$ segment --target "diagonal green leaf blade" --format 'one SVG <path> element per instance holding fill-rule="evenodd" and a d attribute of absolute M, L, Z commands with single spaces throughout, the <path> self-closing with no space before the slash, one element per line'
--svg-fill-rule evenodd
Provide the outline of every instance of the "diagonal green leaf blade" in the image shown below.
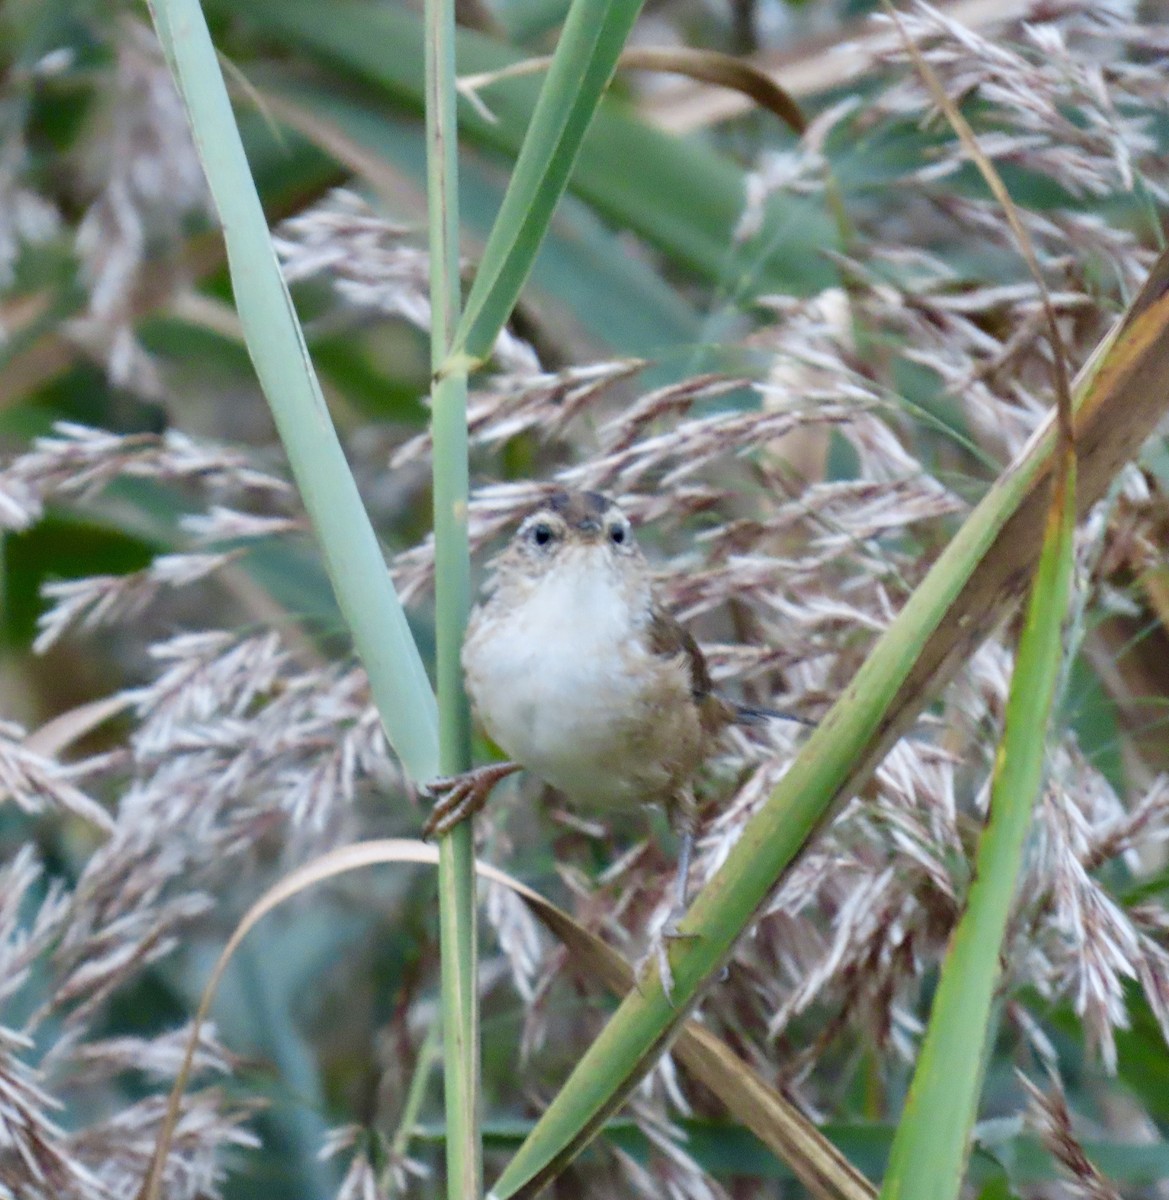
<path fill-rule="evenodd" d="M 455 338 L 455 350 L 463 350 L 473 358 L 486 356 L 514 307 L 566 184 L 585 136 L 642 5 L 642 0 L 574 0 L 557 46 L 499 212 L 490 233 Z"/>
<path fill-rule="evenodd" d="M 887 1200 L 947 1200 L 959 1194 L 979 1097 L 992 1027 L 992 1001 L 1000 973 L 1001 950 L 1035 799 L 1041 785 L 1048 731 L 1063 655 L 1063 626 L 1070 596 L 1074 551 L 1076 469 L 1073 449 L 1068 447 L 1057 479 L 1046 534 L 1021 638 L 1007 706 L 1005 730 L 996 758 L 987 824 L 981 837 L 966 908 L 952 938 L 906 1104 L 895 1138 L 881 1196 Z"/>
<path fill-rule="evenodd" d="M 330 579 L 366 670 L 389 740 L 411 776 L 420 781 L 436 775 L 438 768 L 437 712 L 432 689 L 324 401 L 290 297 L 279 268 L 215 52 L 198 0 L 154 0 L 151 7 L 158 32 L 184 101 L 203 166 L 222 223 L 235 299 L 250 353 L 322 550 Z"/>

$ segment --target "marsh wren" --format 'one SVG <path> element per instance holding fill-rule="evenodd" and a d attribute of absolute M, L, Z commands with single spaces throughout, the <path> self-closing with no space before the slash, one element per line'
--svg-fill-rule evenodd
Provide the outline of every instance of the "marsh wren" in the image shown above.
<path fill-rule="evenodd" d="M 674 918 L 685 911 L 687 879 L 696 815 L 691 779 L 729 725 L 787 716 L 738 704 L 716 693 L 703 655 L 691 634 L 668 613 L 655 593 L 650 567 L 635 541 L 629 520 L 614 502 L 600 493 L 557 491 L 525 518 L 507 547 L 492 561 L 483 597 L 470 616 L 462 653 L 467 689 L 476 717 L 488 735 L 512 760 L 432 783 L 427 790 L 436 801 L 425 833 L 441 835 L 482 806 L 495 782 L 522 767 L 562 793 L 574 806 L 594 812 L 628 810 L 646 803 L 662 803 L 681 842 Z"/>

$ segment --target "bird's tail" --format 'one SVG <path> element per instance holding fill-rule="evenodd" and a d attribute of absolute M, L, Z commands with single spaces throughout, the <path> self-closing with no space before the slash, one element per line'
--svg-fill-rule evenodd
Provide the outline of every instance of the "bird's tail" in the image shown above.
<path fill-rule="evenodd" d="M 815 726 L 815 722 L 807 718 L 791 713 L 766 707 L 751 705 L 735 702 L 731 702 L 734 713 L 735 724 L 751 726 L 763 724 L 770 720 L 787 720 L 811 727 Z"/>

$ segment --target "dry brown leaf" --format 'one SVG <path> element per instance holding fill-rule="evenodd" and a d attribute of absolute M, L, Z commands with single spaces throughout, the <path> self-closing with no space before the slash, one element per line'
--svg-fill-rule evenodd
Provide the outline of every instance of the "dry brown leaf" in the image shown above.
<path fill-rule="evenodd" d="M 803 135 L 807 126 L 806 118 L 794 98 L 772 75 L 756 66 L 747 59 L 712 51 L 678 47 L 660 48 L 643 47 L 626 50 L 619 59 L 619 68 L 645 70 L 681 75 L 697 82 L 736 92 L 778 117 L 798 135 Z"/>
<path fill-rule="evenodd" d="M 643 70 L 684 76 L 698 83 L 731 91 L 775 115 L 800 136 L 805 131 L 807 122 L 798 104 L 784 87 L 772 75 L 747 59 L 714 51 L 680 47 L 641 47 L 624 50 L 618 61 L 617 70 Z M 489 109 L 478 96 L 479 91 L 503 80 L 547 71 L 552 61 L 551 56 L 540 56 L 519 61 L 498 70 L 460 77 L 457 85 L 460 93 L 488 120 L 494 119 Z"/>

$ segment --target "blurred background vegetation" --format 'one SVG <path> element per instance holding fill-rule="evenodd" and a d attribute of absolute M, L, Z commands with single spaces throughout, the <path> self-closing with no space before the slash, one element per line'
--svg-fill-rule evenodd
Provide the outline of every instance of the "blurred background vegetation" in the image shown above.
<path fill-rule="evenodd" d="M 897 48 L 856 0 L 663 0 L 646 10 L 634 41 L 750 54 L 798 98 L 813 124 L 804 140 L 736 94 L 647 73 L 620 73 L 597 119 L 512 325 L 513 359 L 554 373 L 582 364 L 644 359 L 637 381 L 605 394 L 609 414 L 637 395 L 713 373 L 829 392 L 832 365 L 821 359 L 783 377 L 767 335 L 781 313 L 806 310 L 837 333 L 845 366 L 897 398 L 897 433 L 958 501 L 975 500 L 1039 418 L 1045 355 L 1025 273 L 974 172 L 953 156 L 953 137 L 917 95 L 896 92 Z M 181 108 L 142 7 L 105 0 L 7 0 L 0 18 L 0 449 L 13 461 L 63 421 L 131 435 L 176 432 L 238 451 L 259 469 L 280 474 L 282 464 L 232 307 L 223 254 Z M 283 252 L 326 397 L 389 553 L 416 547 L 430 527 L 425 456 L 388 469 L 391 456 L 427 428 L 428 346 L 416 312 L 425 224 L 421 14 L 392 0 L 209 0 L 204 6 L 228 74 L 254 173 Z M 214 1014 L 230 1070 L 224 1087 L 261 1141 L 219 1157 L 225 1196 L 325 1198 L 343 1185 L 436 1195 L 441 1123 L 429 1026 L 435 1001 L 436 939 L 432 885 L 386 873 L 339 884 L 271 919 L 241 953 Z M 198 547 L 190 517 L 208 510 L 207 474 L 154 471 L 51 496 L 40 519 L 2 535 L 0 715 L 28 730 L 158 676 L 157 644 L 185 630 L 273 630 L 317 669 L 346 661 L 347 641 L 309 538 L 250 542 L 207 586 L 171 587 L 34 653 L 48 583 L 131 574 Z M 969 0 L 946 9 L 989 40 L 968 51 L 949 33 L 943 64 L 997 157 L 1015 198 L 1033 217 L 1077 366 L 1133 291 L 1162 239 L 1162 187 L 1169 118 L 1151 91 L 1164 41 L 1103 28 L 1077 86 L 1120 87 L 1115 128 L 1099 129 L 1071 101 L 1027 124 L 1026 95 L 994 91 L 986 47 L 999 37 L 1043 57 L 1021 22 L 1081 9 Z M 1122 798 L 1149 790 L 1169 760 L 1157 707 L 1166 694 L 1163 490 L 1168 459 L 1161 444 L 1147 448 L 1141 485 L 1110 509 L 1108 557 L 1081 623 L 1094 633 L 1070 667 L 1065 719 L 1079 753 Z M 216 902 L 167 930 L 178 948 L 149 953 L 86 1016 L 86 1039 L 158 1038 L 188 1019 L 210 961 L 244 907 L 291 862 L 356 835 L 416 833 L 420 811 L 369 770 L 343 813 L 317 810 L 254 832 L 246 870 L 198 876 Z M 1096 1165 L 1126 1188 L 1157 1196 L 1169 1177 L 1169 1057 L 1153 1006 L 1121 970 L 1114 1064 L 1072 991 L 1011 999 L 1040 1022 Z M 621 1118 L 565 1185 L 564 1194 L 673 1187 L 673 1194 L 794 1195 L 786 1168 L 700 1099 L 671 1110 L 689 1137 L 683 1159 L 670 1158 L 647 1119 Z M 516 1067 L 519 1043 L 535 1018 L 562 1032 L 607 1004 L 549 972 L 536 992 L 507 986 L 514 945 L 483 965 L 487 1156 L 517 1143 L 539 1102 L 580 1051 L 574 1036 L 543 1037 L 536 1066 Z M 863 1170 L 878 1179 L 909 1068 L 894 1029 L 885 1045 L 807 1020 L 782 1032 L 772 1077 L 793 1085 L 781 1062 L 812 1042 L 824 1053 L 813 1099 L 830 1135 Z M 505 186 L 539 82 L 527 76 L 493 84 L 462 106 L 461 202 L 468 275 Z M 1004 1034 L 988 1073 L 988 1110 L 972 1169 L 972 1194 L 1057 1194 L 1061 1157 L 1019 1113 L 1018 1050 Z M 563 0 L 468 0 L 461 12 L 460 72 L 487 72 L 550 49 L 567 7 Z M 76 883 L 99 839 L 90 823 L 52 807 L 0 807 L 0 859 L 32 846 L 45 870 L 26 903 Z M 556 875 L 558 857 L 591 882 L 629 846 L 546 823 L 538 833 L 513 827 L 501 844 L 509 871 L 588 904 L 580 880 Z M 499 482 L 542 478 L 588 454 L 599 417 L 546 440 L 527 426 L 476 451 L 477 478 Z M 77 1130 L 158 1090 L 146 1061 L 94 1087 L 61 1083 L 56 1122 Z M 63 756 L 107 756 L 92 790 L 114 804 L 135 718 L 130 701 Z M 788 479 L 847 482 L 864 474 L 855 444 L 836 434 L 789 450 Z M 1105 864 L 1125 904 L 1158 905 L 1167 882 L 1155 828 L 1138 858 Z M 945 516 L 899 541 L 896 553 L 927 563 L 951 527 Z M 408 1084 L 431 1081 L 407 1149 L 394 1140 Z M 700 413 L 759 405 L 745 384 L 700 402 Z M 15 1029 L 47 982 L 34 980 L 3 1015 Z M 410 615 L 423 648 L 430 642 L 428 601 L 420 588 Z M 729 1001 L 724 1022 L 745 1043 L 766 1042 L 765 1030 L 739 1029 Z M 389 244 L 400 277 L 378 279 L 378 253 Z M 350 237 L 331 242 L 321 212 L 338 214 Z M 931 266 L 881 251 L 892 244 L 930 254 Z M 934 960 L 911 964 L 928 998 Z M 361 241 L 367 210 L 390 224 Z M 876 301 L 914 317 L 881 324 Z M 910 339 L 932 323 L 939 341 L 927 349 Z M 981 337 L 986 361 L 961 382 Z M 354 1146 L 371 1173 L 349 1171 Z M 321 1159 L 329 1130 L 342 1150 Z M 61 1032 L 41 1027 L 39 1053 Z M 1108 9 L 1123 24 L 1136 6 Z"/>

